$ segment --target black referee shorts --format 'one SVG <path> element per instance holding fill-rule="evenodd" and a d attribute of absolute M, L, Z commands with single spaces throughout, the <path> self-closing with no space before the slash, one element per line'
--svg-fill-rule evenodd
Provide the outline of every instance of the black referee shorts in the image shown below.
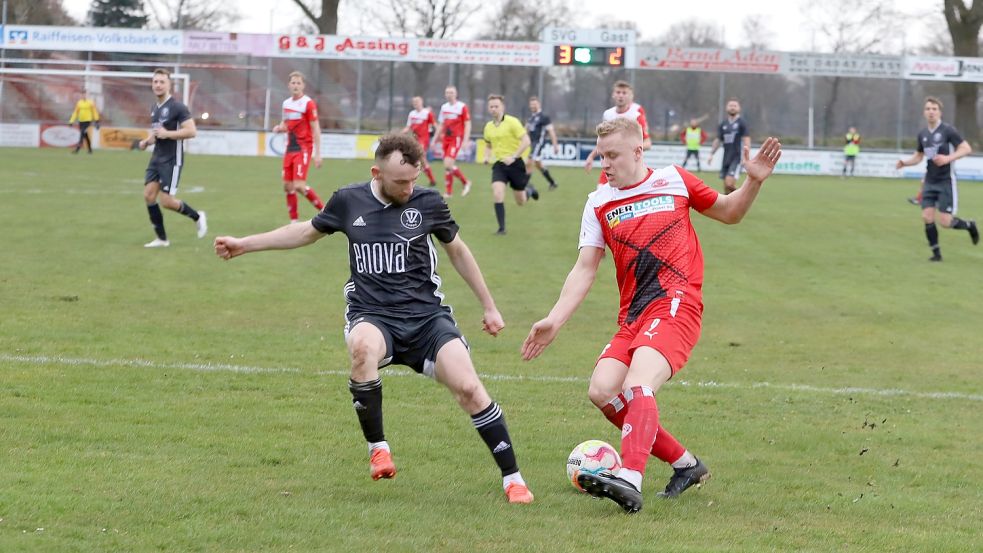
<path fill-rule="evenodd" d="M 503 182 L 508 184 L 513 190 L 520 191 L 525 189 L 527 185 L 529 177 L 526 172 L 526 167 L 524 161 L 520 158 L 516 158 L 511 165 L 507 165 L 500 161 L 495 162 L 492 168 L 492 182 Z"/>
<path fill-rule="evenodd" d="M 366 314 L 349 314 L 345 330 L 346 339 L 351 329 L 362 323 L 369 323 L 379 329 L 383 336 L 386 344 L 386 356 L 380 364 L 380 368 L 392 364 L 401 364 L 409 367 L 418 373 L 434 378 L 437 353 L 443 345 L 460 338 L 466 347 L 469 347 L 451 314 L 441 309 L 433 314 L 420 317 L 399 318 L 376 313 Z"/>

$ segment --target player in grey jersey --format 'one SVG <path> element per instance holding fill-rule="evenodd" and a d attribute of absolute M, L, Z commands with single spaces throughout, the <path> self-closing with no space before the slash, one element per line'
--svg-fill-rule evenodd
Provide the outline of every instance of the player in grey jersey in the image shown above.
<path fill-rule="evenodd" d="M 166 234 L 163 218 L 158 201 L 166 208 L 186 216 L 195 222 L 198 238 L 203 238 L 207 232 L 206 212 L 196 210 L 176 196 L 184 161 L 184 140 L 192 138 L 196 135 L 196 125 L 186 105 L 173 98 L 170 93 L 172 85 L 170 73 L 167 69 L 156 69 L 153 74 L 151 86 L 157 101 L 151 111 L 151 129 L 149 138 L 139 141 L 139 147 L 142 151 L 151 145 L 155 146 L 145 174 L 144 196 L 150 220 L 157 237 L 144 246 L 148 248 L 168 247 L 170 244 Z"/>
<path fill-rule="evenodd" d="M 928 159 L 921 194 L 920 202 L 927 240 L 932 251 L 929 261 L 938 262 L 943 261 L 938 240 L 938 230 L 935 224 L 936 217 L 943 227 L 961 230 L 967 230 L 974 245 L 979 242 L 979 234 L 976 222 L 972 220 L 964 220 L 957 217 L 958 199 L 955 171 L 951 163 L 973 152 L 971 146 L 958 132 L 955 128 L 941 121 L 943 104 L 937 98 L 927 97 L 922 111 L 927 124 L 926 128 L 920 131 L 917 138 L 917 149 L 913 156 L 907 159 L 897 160 L 896 169 L 919 164 L 923 159 Z"/>
<path fill-rule="evenodd" d="M 532 503 L 533 497 L 519 472 L 514 449 L 500 406 L 489 397 L 473 366 L 468 347 L 447 306 L 443 306 L 436 269 L 437 256 L 431 236 L 441 242 L 452 263 L 484 307 L 484 330 L 495 337 L 505 326 L 472 253 L 458 235 L 458 228 L 440 194 L 433 190 L 415 188 L 425 152 L 413 137 L 400 134 L 383 136 L 376 149 L 371 181 L 338 189 L 318 216 L 306 223 L 288 225 L 266 233 L 239 238 L 224 236 L 215 238 L 215 253 L 226 260 L 250 252 L 277 249 L 291 249 L 311 244 L 329 234 L 340 232 L 348 236 L 351 276 L 344 289 L 347 302 L 345 336 L 351 363 L 350 389 L 358 419 L 369 449 L 371 478 L 395 478 L 396 470 L 383 430 L 381 368 L 391 363 L 403 364 L 444 384 L 467 413 L 501 469 L 504 490 L 509 503 Z"/>

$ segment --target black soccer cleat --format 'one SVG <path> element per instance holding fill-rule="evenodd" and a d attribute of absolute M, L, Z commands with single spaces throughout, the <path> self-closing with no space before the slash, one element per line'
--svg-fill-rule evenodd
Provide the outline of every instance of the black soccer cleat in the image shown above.
<path fill-rule="evenodd" d="M 657 494 L 660 497 L 673 498 L 677 497 L 689 488 L 695 485 L 699 486 L 710 478 L 711 475 L 708 468 L 697 458 L 697 462 L 695 466 L 684 468 L 673 468 L 674 472 L 669 481 L 664 491 Z"/>
<path fill-rule="evenodd" d="M 968 222 L 969 226 L 968 230 L 973 244 L 977 245 L 980 237 L 979 232 L 976 221 L 972 220 Z"/>
<path fill-rule="evenodd" d="M 550 183 L 548 189 L 550 190 L 554 190 L 558 188 L 558 185 L 554 182 L 555 183 Z"/>
<path fill-rule="evenodd" d="M 596 475 L 590 473 L 582 472 L 577 475 L 577 482 L 584 491 L 594 497 L 610 499 L 617 503 L 627 514 L 632 514 L 642 510 L 642 493 L 630 483 L 606 471 Z"/>
<path fill-rule="evenodd" d="M 527 195 L 533 200 L 538 200 L 539 198 L 539 192 L 531 185 L 527 185 Z"/>
<path fill-rule="evenodd" d="M 942 255 L 938 253 L 934 253 L 933 256 L 928 259 L 931 262 L 942 262 L 943 260 Z"/>
<path fill-rule="evenodd" d="M 911 197 L 907 198 L 907 200 L 910 204 L 918 206 L 920 205 L 920 200 L 916 197 Z"/>

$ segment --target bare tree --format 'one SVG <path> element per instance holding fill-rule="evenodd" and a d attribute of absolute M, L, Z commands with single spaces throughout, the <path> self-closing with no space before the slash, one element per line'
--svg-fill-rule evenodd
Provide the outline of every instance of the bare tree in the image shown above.
<path fill-rule="evenodd" d="M 216 2 L 209 0 L 146 0 L 145 3 L 151 16 L 151 19 L 158 28 L 165 29 L 208 30 L 218 30 L 227 28 L 241 19 L 241 15 L 235 11 L 234 7 L 227 3 Z"/>
<path fill-rule="evenodd" d="M 826 2 L 813 2 L 805 0 L 810 19 L 822 47 L 834 53 L 877 53 L 886 46 L 887 38 L 895 36 L 893 27 L 897 22 L 898 14 L 889 3 L 883 3 L 879 0 L 830 0 Z M 825 78 L 830 86 L 828 99 L 823 107 L 822 144 L 826 146 L 835 117 L 836 105 L 843 79 L 839 77 Z"/>
<path fill-rule="evenodd" d="M 969 8 L 962 0 L 944 0 L 944 14 L 953 45 L 953 55 L 964 57 L 978 57 L 980 50 L 979 38 L 980 30 L 983 25 L 983 0 L 974 0 Z M 979 145 L 980 129 L 977 120 L 977 107 L 978 87 L 977 83 L 952 83 L 956 100 L 955 113 L 959 120 L 964 136 L 974 144 Z"/>
<path fill-rule="evenodd" d="M 313 2 L 301 0 L 292 0 L 301 10 L 308 19 L 316 26 L 317 30 L 320 34 L 332 35 L 337 34 L 338 20 L 338 11 L 341 0 L 322 0 Z M 320 4 L 319 13 L 315 14 L 315 7 Z"/>
<path fill-rule="evenodd" d="M 481 3 L 468 0 L 387 0 L 377 4 L 373 12 L 377 21 L 390 35 L 432 38 L 449 38 L 463 29 L 473 15 L 483 7 Z M 435 64 L 414 62 L 410 64 L 414 70 L 415 80 L 412 93 L 423 95 Z"/>
<path fill-rule="evenodd" d="M 559 26 L 571 19 L 567 3 L 562 0 L 542 0 L 538 2 L 529 2 L 525 0 L 501 0 L 486 24 L 482 37 L 493 40 L 538 42 L 544 29 L 553 26 Z M 496 91 L 508 98 L 514 90 L 520 98 L 528 97 L 536 89 L 540 68 L 535 69 L 531 68 L 500 65 L 496 67 L 499 82 Z"/>
<path fill-rule="evenodd" d="M 8 0 L 8 23 L 12 24 L 31 25 L 74 25 L 78 24 L 64 9 L 62 0 Z"/>

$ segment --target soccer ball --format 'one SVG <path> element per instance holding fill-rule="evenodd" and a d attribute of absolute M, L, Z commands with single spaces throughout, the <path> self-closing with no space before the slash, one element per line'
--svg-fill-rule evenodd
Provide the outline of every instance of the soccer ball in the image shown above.
<path fill-rule="evenodd" d="M 622 462 L 620 456 L 615 448 L 606 442 L 599 440 L 588 440 L 578 445 L 571 451 L 566 464 L 567 475 L 572 485 L 580 491 L 584 491 L 577 481 L 578 474 L 584 472 L 595 474 L 605 471 L 617 472 L 622 466 Z"/>

